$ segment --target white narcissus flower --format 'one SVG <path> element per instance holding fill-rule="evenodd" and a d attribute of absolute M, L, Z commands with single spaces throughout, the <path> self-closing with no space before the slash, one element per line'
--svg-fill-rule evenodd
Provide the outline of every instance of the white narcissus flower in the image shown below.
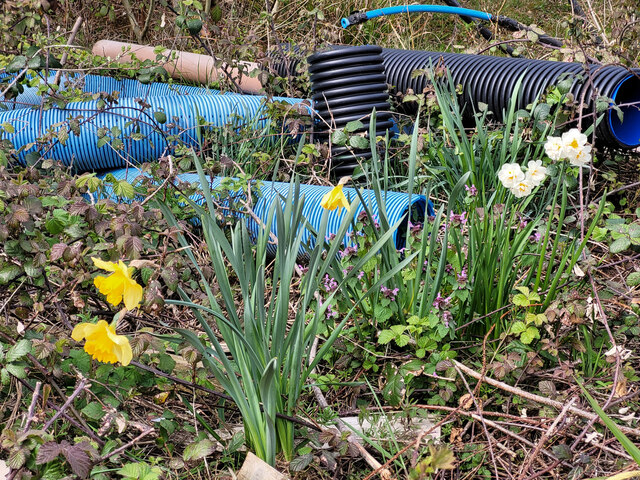
<path fill-rule="evenodd" d="M 576 128 L 573 128 L 568 131 L 562 134 L 561 140 L 564 145 L 565 149 L 574 150 L 578 150 L 585 146 L 588 142 L 587 136 L 583 134 Z"/>
<path fill-rule="evenodd" d="M 525 175 L 522 170 L 519 164 L 515 163 L 507 163 L 503 165 L 498 173 L 498 177 L 501 182 L 505 188 L 512 188 L 520 182 L 524 181 Z"/>
<path fill-rule="evenodd" d="M 564 148 L 564 144 L 561 137 L 557 137 L 549 136 L 544 146 L 545 152 L 549 158 L 556 161 L 562 158 Z"/>
<path fill-rule="evenodd" d="M 517 182 L 514 186 L 510 187 L 511 193 L 517 198 L 521 198 L 526 196 L 530 194 L 533 190 L 533 186 L 527 178 L 526 178 L 521 181 Z"/>
<path fill-rule="evenodd" d="M 529 161 L 526 176 L 529 180 L 533 187 L 540 185 L 545 179 L 547 175 L 547 168 L 543 166 L 541 160 L 537 160 L 535 161 Z"/>
<path fill-rule="evenodd" d="M 572 155 L 567 157 L 571 165 L 575 166 L 580 167 L 586 166 L 592 158 L 591 152 L 592 148 L 590 145 L 585 145 L 580 149 L 573 152 L 572 151 Z"/>

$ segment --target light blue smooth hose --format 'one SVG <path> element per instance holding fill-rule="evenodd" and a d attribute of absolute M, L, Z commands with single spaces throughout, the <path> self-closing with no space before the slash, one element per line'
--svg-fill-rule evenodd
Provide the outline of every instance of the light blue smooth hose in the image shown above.
<path fill-rule="evenodd" d="M 470 17 L 489 21 L 493 19 L 493 15 L 485 12 L 463 8 L 438 5 L 405 5 L 403 6 L 386 7 L 365 12 L 366 18 L 358 21 L 354 21 L 348 17 L 342 18 L 341 23 L 342 27 L 346 29 L 351 25 L 364 20 L 368 20 L 376 17 L 393 15 L 405 13 L 440 13 L 458 15 L 462 15 Z M 359 14 L 353 14 L 356 16 Z"/>
<path fill-rule="evenodd" d="M 409 194 L 389 191 L 383 194 L 383 200 L 386 216 L 390 225 L 394 225 L 411 213 L 413 222 L 424 222 L 425 212 L 431 216 L 435 215 L 432 203 L 427 201 L 426 197 L 421 195 L 412 195 L 409 200 Z M 259 195 L 253 207 L 254 214 L 266 224 L 269 210 L 273 202 L 281 201 L 284 209 L 284 199 L 289 191 L 289 183 L 277 182 L 261 182 Z M 319 228 L 324 209 L 320 206 L 321 198 L 333 188 L 313 185 L 300 185 L 300 196 L 304 196 L 303 215 L 316 232 Z M 347 213 L 346 209 L 336 209 L 329 213 L 328 225 L 326 235 L 334 234 L 338 232 L 340 225 Z M 134 168 L 116 170 L 109 172 L 118 180 L 124 179 L 135 185 L 135 180 L 139 175 L 150 176 Z M 380 209 L 373 190 L 361 190 L 361 195 L 373 214 L 374 218 L 379 218 Z M 403 248 L 406 240 L 406 230 L 394 231 L 394 241 L 397 248 Z M 198 174 L 181 174 L 176 177 L 183 181 L 198 185 L 200 184 Z M 256 221 L 247 216 L 247 225 L 250 232 L 256 237 L 260 228 Z M 314 235 L 304 227 L 299 227 L 304 229 L 302 240 L 303 245 L 313 241 Z M 355 189 L 345 187 L 343 191 L 350 200 L 358 198 Z M 205 201 L 201 193 L 197 193 L 189 197 L 196 203 L 204 205 Z M 212 191 L 219 186 L 222 179 L 218 176 L 209 180 Z M 273 234 L 278 235 L 275 218 L 270 228 Z M 268 251 L 273 255 L 276 250 L 276 245 L 268 245 Z M 365 207 L 360 203 L 356 210 L 355 218 Z M 350 244 L 349 235 L 353 228 L 350 228 L 343 244 Z M 239 197 L 243 197 L 243 192 L 238 192 Z M 112 195 L 113 201 L 118 199 Z M 305 254 L 302 249 L 299 254 Z"/>

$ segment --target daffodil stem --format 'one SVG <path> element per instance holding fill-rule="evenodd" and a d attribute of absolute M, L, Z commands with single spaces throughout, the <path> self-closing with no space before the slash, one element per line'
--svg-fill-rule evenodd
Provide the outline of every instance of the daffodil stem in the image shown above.
<path fill-rule="evenodd" d="M 48 430 L 51 426 L 65 411 L 72 403 L 79 394 L 84 390 L 87 385 L 88 381 L 85 377 L 82 377 L 71 396 L 68 397 L 66 401 L 63 405 L 49 421 L 44 425 L 43 430 L 44 431 Z"/>

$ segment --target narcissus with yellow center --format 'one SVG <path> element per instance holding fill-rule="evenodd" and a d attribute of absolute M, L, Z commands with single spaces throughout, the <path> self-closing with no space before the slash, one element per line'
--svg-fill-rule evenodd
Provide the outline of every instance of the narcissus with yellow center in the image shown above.
<path fill-rule="evenodd" d="M 143 289 L 132 277 L 134 269 L 125 265 L 122 261 L 116 263 L 104 261 L 98 258 L 92 257 L 92 260 L 97 267 L 113 273 L 108 276 L 98 276 L 94 279 L 94 283 L 100 292 L 107 297 L 107 301 L 113 305 L 116 306 L 123 301 L 127 310 L 132 310 L 140 304 L 143 296 Z"/>
<path fill-rule="evenodd" d="M 132 359 L 132 350 L 128 338 L 122 335 L 116 335 L 115 326 L 109 325 L 105 320 L 100 320 L 97 324 L 89 323 L 81 323 L 75 326 L 72 332 L 72 338 L 77 341 L 85 340 L 84 350 L 95 359 L 101 362 L 108 363 L 114 363 L 119 362 L 124 366 L 128 365 Z"/>

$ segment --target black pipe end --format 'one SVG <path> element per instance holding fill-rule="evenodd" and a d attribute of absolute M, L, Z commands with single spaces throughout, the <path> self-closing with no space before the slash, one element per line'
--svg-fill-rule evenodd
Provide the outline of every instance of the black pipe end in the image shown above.
<path fill-rule="evenodd" d="M 355 25 L 366 22 L 368 18 L 365 12 L 355 12 L 345 18 L 342 20 L 342 24 L 343 28 L 347 28 L 348 26 Z"/>

